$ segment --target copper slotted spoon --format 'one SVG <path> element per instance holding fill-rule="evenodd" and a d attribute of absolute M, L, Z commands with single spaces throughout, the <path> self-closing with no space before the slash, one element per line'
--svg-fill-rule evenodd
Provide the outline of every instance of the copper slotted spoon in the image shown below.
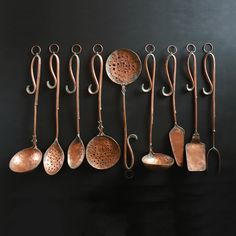
<path fill-rule="evenodd" d="M 80 109 L 79 102 L 80 104 L 79 91 L 79 80 L 80 64 L 80 60 L 78 54 L 82 52 L 82 47 L 78 44 L 76 44 L 72 46 L 71 50 L 73 54 L 70 59 L 69 64 L 70 77 L 72 81 L 74 86 L 72 90 L 69 89 L 68 85 L 66 85 L 66 90 L 68 94 L 71 94 L 76 92 L 76 104 L 77 124 L 77 134 L 75 138 L 71 143 L 69 146 L 67 154 L 67 160 L 68 164 L 71 169 L 75 169 L 79 167 L 83 161 L 84 160 L 85 152 L 85 148 L 82 140 L 80 136 Z M 76 72 L 74 76 L 73 69 L 73 60 L 75 59 Z"/>
<path fill-rule="evenodd" d="M 103 59 L 101 55 L 103 50 L 103 46 L 99 44 L 95 44 L 93 48 L 94 55 L 91 60 L 91 67 L 92 75 L 96 85 L 96 89 L 94 92 L 92 89 L 92 85 L 91 83 L 88 89 L 90 94 L 94 94 L 98 93 L 98 113 L 99 117 L 98 126 L 99 134 L 92 139 L 88 144 L 86 148 L 86 158 L 89 164 L 96 169 L 103 170 L 113 167 L 120 159 L 120 148 L 118 143 L 111 137 L 105 134 L 102 119 L 102 92 L 103 70 Z M 99 81 L 97 77 L 95 70 L 95 63 L 96 57 L 99 61 L 100 68 L 99 75 Z"/>
<path fill-rule="evenodd" d="M 200 141 L 200 136 L 198 132 L 198 112 L 197 91 L 197 67 L 196 58 L 195 54 L 196 48 L 194 44 L 188 44 L 186 48 L 189 53 L 187 60 L 187 69 L 189 77 L 192 83 L 192 85 L 190 88 L 188 83 L 186 87 L 188 91 L 190 91 L 194 90 L 194 99 L 195 127 L 191 142 L 186 144 L 186 153 L 187 167 L 189 171 L 205 171 L 206 169 L 206 155 L 205 144 Z M 190 63 L 191 57 L 193 60 L 193 72 L 192 74 Z"/>
<path fill-rule="evenodd" d="M 210 43 L 205 43 L 203 49 L 205 53 L 204 60 L 204 73 L 207 81 L 210 87 L 209 91 L 205 90 L 205 88 L 203 88 L 203 93 L 208 96 L 211 95 L 212 97 L 211 101 L 212 105 L 212 147 L 208 150 L 207 155 L 207 170 L 208 168 L 210 154 L 214 154 L 217 159 L 218 163 L 218 174 L 220 174 L 221 168 L 221 163 L 222 161 L 219 149 L 217 148 L 215 143 L 216 135 L 216 86 L 216 60 L 214 55 L 212 51 L 213 51 L 213 45 Z M 212 78 L 211 80 L 210 76 L 208 72 L 207 65 L 208 59 L 210 62 L 210 56 L 212 60 L 212 71 L 211 73 Z M 208 50 L 207 47 L 211 47 Z"/>
<path fill-rule="evenodd" d="M 170 130 L 169 135 L 169 137 L 173 154 L 176 162 L 178 166 L 182 167 L 184 162 L 184 140 L 185 132 L 183 128 L 178 125 L 177 121 L 176 100 L 175 102 L 176 82 L 176 78 L 177 62 L 175 54 L 177 50 L 176 46 L 172 45 L 168 46 L 167 50 L 169 54 L 165 62 L 165 69 L 167 80 L 169 84 L 170 88 L 170 92 L 165 92 L 165 87 L 162 88 L 162 92 L 165 97 L 173 95 L 172 96 L 172 103 L 174 122 L 174 127 Z M 173 83 L 171 80 L 169 70 L 169 62 L 171 58 L 173 61 L 173 74 L 172 72 Z"/>
<path fill-rule="evenodd" d="M 31 48 L 31 53 L 34 55 L 31 62 L 31 77 L 33 85 L 33 90 L 32 88 L 31 90 L 29 85 L 27 86 L 26 91 L 29 94 L 35 94 L 34 107 L 34 123 L 32 139 L 33 146 L 29 148 L 24 149 L 16 153 L 11 159 L 9 164 L 9 168 L 13 171 L 19 173 L 27 172 L 35 169 L 40 163 L 42 159 L 42 152 L 38 149 L 37 144 L 37 136 L 36 132 L 37 128 L 37 118 L 38 104 L 39 90 L 41 75 L 41 58 L 39 55 L 41 51 L 41 48 L 37 45 L 36 45 Z M 35 63 L 37 66 L 37 72 L 36 78 L 35 80 L 34 69 Z"/>
<path fill-rule="evenodd" d="M 49 89 L 53 89 L 56 88 L 56 132 L 55 139 L 51 146 L 49 147 L 45 153 L 43 158 L 43 162 L 44 168 L 47 174 L 51 175 L 55 175 L 60 170 L 63 165 L 64 161 L 64 153 L 60 145 L 58 140 L 59 134 L 59 107 L 60 85 L 60 63 L 59 58 L 57 54 L 59 51 L 59 46 L 56 44 L 51 44 L 49 47 L 49 52 L 50 50 L 51 54 L 49 61 L 50 71 L 52 76 L 54 80 L 54 84 L 51 85 L 49 81 L 47 81 L 47 85 Z M 56 64 L 56 72 L 54 72 L 53 64 L 53 60 L 55 60 Z"/>
<path fill-rule="evenodd" d="M 157 153 L 153 152 L 153 147 L 152 143 L 153 135 L 153 130 L 154 102 L 154 97 L 155 83 L 156 65 L 156 61 L 155 57 L 153 53 L 155 50 L 155 46 L 151 44 L 147 44 L 145 47 L 145 51 L 147 52 L 144 63 L 147 76 L 148 79 L 150 84 L 149 88 L 146 89 L 142 83 L 142 91 L 145 92 L 150 92 L 151 90 L 150 103 L 150 118 L 149 139 L 149 153 L 141 158 L 144 165 L 148 168 L 152 169 L 161 168 L 167 168 L 171 167 L 174 163 L 174 159 L 171 157 L 165 154 L 161 153 Z M 153 59 L 152 60 L 152 73 L 150 73 L 148 62 L 149 58 Z"/>
<path fill-rule="evenodd" d="M 124 158 L 124 165 L 126 170 L 125 174 L 127 178 L 132 178 L 134 174 L 132 169 L 134 165 L 134 154 L 132 148 L 130 144 L 130 139 L 132 138 L 136 139 L 138 138 L 135 134 L 131 134 L 128 136 L 127 126 L 126 111 L 126 101 L 125 97 L 126 89 L 126 85 L 130 84 L 136 80 L 139 76 L 141 72 L 142 66 L 141 61 L 138 55 L 133 51 L 129 49 L 118 49 L 110 54 L 106 62 L 106 71 L 109 78 L 115 83 L 121 85 L 123 112 L 124 136 L 124 148 L 123 152 Z M 127 147 L 131 158 L 130 163 L 128 163 L 127 158 Z"/>

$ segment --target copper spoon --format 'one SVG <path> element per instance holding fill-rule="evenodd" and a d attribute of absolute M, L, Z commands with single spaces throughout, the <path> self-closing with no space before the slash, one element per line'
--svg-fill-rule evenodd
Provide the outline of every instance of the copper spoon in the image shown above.
<path fill-rule="evenodd" d="M 167 97 L 172 95 L 172 103 L 174 122 L 174 126 L 169 132 L 169 137 L 173 154 L 176 162 L 179 167 L 182 167 L 184 162 L 184 143 L 185 131 L 182 127 L 178 125 L 177 118 L 176 103 L 175 99 L 176 85 L 176 78 L 177 62 L 176 57 L 175 55 L 177 51 L 177 47 L 173 45 L 169 45 L 171 46 L 168 46 L 167 50 L 169 54 L 165 62 L 165 69 L 167 80 L 169 84 L 170 88 L 170 92 L 165 92 L 165 87 L 162 88 L 162 94 Z M 172 83 L 169 70 L 169 62 L 172 57 L 173 63 L 173 71 L 172 75 L 173 81 Z"/>
<path fill-rule="evenodd" d="M 212 99 L 211 103 L 212 107 L 212 147 L 208 150 L 207 155 L 207 168 L 208 170 L 209 158 L 211 154 L 215 154 L 216 159 L 217 157 L 218 165 L 218 174 L 220 174 L 221 170 L 221 164 L 222 160 L 219 149 L 216 146 L 215 140 L 216 138 L 216 99 L 215 101 L 216 93 L 216 60 L 214 55 L 212 51 L 213 51 L 213 45 L 210 43 L 205 43 L 203 49 L 205 53 L 204 59 L 203 64 L 204 62 L 204 73 L 207 81 L 210 87 L 211 88 L 207 91 L 204 87 L 203 89 L 203 93 L 208 96 L 211 95 Z M 212 60 L 212 69 L 211 74 L 212 78 L 210 78 L 210 76 L 208 72 L 207 65 L 208 59 L 210 62 L 210 57 Z M 206 48 L 209 47 L 209 49 Z"/>
<path fill-rule="evenodd" d="M 37 144 L 37 136 L 36 132 L 37 126 L 37 118 L 39 90 L 41 75 L 41 58 L 39 55 L 41 51 L 41 48 L 37 45 L 36 45 L 31 48 L 31 53 L 35 56 L 32 58 L 31 65 L 31 77 L 33 85 L 33 90 L 32 88 L 31 90 L 29 85 L 27 86 L 26 91 L 29 94 L 35 94 L 34 107 L 34 123 L 32 140 L 33 146 L 22 150 L 16 153 L 11 159 L 9 164 L 9 168 L 13 171 L 19 173 L 27 172 L 35 169 L 40 163 L 42 159 L 42 152 L 38 149 Z M 37 66 L 37 75 L 35 80 L 34 69 L 35 63 Z"/>
<path fill-rule="evenodd" d="M 196 48 L 194 44 L 188 44 L 186 48 L 189 53 L 187 60 L 187 68 L 189 77 L 192 83 L 192 85 L 190 88 L 188 83 L 186 87 L 188 91 L 190 91 L 194 90 L 194 120 L 195 118 L 194 125 L 194 131 L 192 137 L 191 142 L 186 144 L 185 149 L 186 149 L 186 153 L 187 167 L 189 171 L 205 171 L 206 169 L 206 155 L 205 144 L 200 141 L 200 135 L 198 132 L 198 102 L 197 97 L 198 99 L 197 92 L 197 67 L 196 56 L 195 54 Z M 190 63 L 191 57 L 193 60 L 193 73 L 191 70 Z"/>
<path fill-rule="evenodd" d="M 60 84 L 60 63 L 59 58 L 57 54 L 59 51 L 59 46 L 56 44 L 51 44 L 49 47 L 49 52 L 50 50 L 51 54 L 49 61 L 50 71 L 52 76 L 54 80 L 54 84 L 51 85 L 49 81 L 47 81 L 47 85 L 49 89 L 53 89 L 56 88 L 56 136 L 54 141 L 51 146 L 47 149 L 46 153 L 44 154 L 43 161 L 44 168 L 47 174 L 51 175 L 55 175 L 62 168 L 64 161 L 64 153 L 60 145 L 58 140 L 59 132 L 59 106 Z M 56 62 L 56 72 L 55 74 L 53 66 L 53 62 L 54 58 Z"/>
<path fill-rule="evenodd" d="M 68 164 L 71 169 L 75 169 L 79 167 L 83 161 L 85 156 L 85 148 L 82 140 L 80 136 L 80 111 L 79 100 L 80 102 L 79 93 L 79 81 L 80 63 L 80 59 L 78 55 L 79 54 L 81 53 L 82 49 L 82 47 L 78 44 L 76 44 L 72 46 L 71 50 L 73 54 L 70 59 L 69 63 L 69 67 L 70 77 L 72 81 L 74 86 L 72 90 L 69 89 L 68 85 L 66 85 L 66 91 L 68 94 L 72 94 L 76 92 L 76 104 L 77 124 L 77 134 L 75 138 L 71 143 L 69 146 L 67 153 L 67 160 Z M 75 59 L 76 72 L 74 76 L 73 69 L 73 60 Z"/>
<path fill-rule="evenodd" d="M 92 85 L 91 83 L 88 89 L 90 94 L 98 94 L 98 114 L 99 118 L 98 123 L 98 128 L 99 132 L 98 135 L 91 139 L 88 144 L 86 148 L 86 157 L 88 162 L 92 167 L 96 169 L 103 170 L 113 167 L 119 161 L 120 157 L 120 147 L 118 143 L 111 137 L 105 134 L 103 125 L 102 116 L 102 88 L 104 63 L 101 54 L 103 50 L 103 46 L 99 44 L 95 44 L 93 48 L 94 55 L 91 60 L 91 68 L 93 79 L 96 85 L 95 91 L 92 90 Z M 98 80 L 95 69 L 95 60 L 98 59 L 100 67 L 99 74 L 99 80 Z"/>
<path fill-rule="evenodd" d="M 155 83 L 156 65 L 156 61 L 155 57 L 153 53 L 155 50 L 155 46 L 151 44 L 147 44 L 145 47 L 147 54 L 145 58 L 144 64 L 148 80 L 149 80 L 149 86 L 146 90 L 143 83 L 142 87 L 142 91 L 145 92 L 150 92 L 151 90 L 150 103 L 151 101 L 150 110 L 150 120 L 149 141 L 149 153 L 146 155 L 142 157 L 142 163 L 148 168 L 152 169 L 163 168 L 167 168 L 171 167 L 174 163 L 174 159 L 171 157 L 165 154 L 161 153 L 157 153 L 153 152 L 153 147 L 152 143 L 153 137 L 153 130 L 154 102 L 154 97 Z M 150 74 L 148 63 L 149 58 L 153 59 L 152 60 L 152 73 Z"/>

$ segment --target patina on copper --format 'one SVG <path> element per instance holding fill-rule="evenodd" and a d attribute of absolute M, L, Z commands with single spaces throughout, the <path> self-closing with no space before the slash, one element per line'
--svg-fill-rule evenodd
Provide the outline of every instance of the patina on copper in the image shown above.
<path fill-rule="evenodd" d="M 177 60 L 175 54 L 177 50 L 176 46 L 172 45 L 170 45 L 167 49 L 167 50 L 169 54 L 166 59 L 165 62 L 165 71 L 167 80 L 170 87 L 170 91 L 169 92 L 165 92 L 165 87 L 162 88 L 162 92 L 164 96 L 171 96 L 172 94 L 172 106 L 173 110 L 174 126 L 170 131 L 169 133 L 169 137 L 173 154 L 176 162 L 178 166 L 182 167 L 184 162 L 184 141 L 185 133 L 184 129 L 180 126 L 178 125 L 177 120 L 176 101 L 175 96 L 176 98 L 176 80 Z M 171 58 L 173 61 L 173 68 L 172 75 L 170 75 L 169 69 L 169 65 Z M 172 76 L 172 81 L 171 79 Z"/>
<path fill-rule="evenodd" d="M 112 167 L 119 161 L 121 152 L 119 145 L 113 138 L 105 134 L 103 125 L 102 116 L 102 93 L 103 71 L 104 66 L 103 59 L 101 55 L 103 50 L 103 46 L 99 44 L 95 44 L 93 48 L 94 55 L 91 60 L 91 68 L 93 80 L 95 81 L 96 88 L 94 92 L 92 89 L 92 85 L 91 83 L 88 89 L 90 94 L 94 94 L 98 93 L 98 114 L 99 118 L 98 123 L 98 128 L 99 132 L 98 135 L 93 138 L 88 144 L 86 148 L 86 158 L 89 164 L 93 167 L 100 170 L 104 170 Z M 97 58 L 100 66 L 99 71 L 99 81 L 96 74 L 95 65 L 95 61 Z"/>
<path fill-rule="evenodd" d="M 220 153 L 215 143 L 216 135 L 216 103 L 215 99 L 216 95 L 216 60 L 214 54 L 212 53 L 213 49 L 213 45 L 211 43 L 208 43 L 204 44 L 203 50 L 205 53 L 203 64 L 204 64 L 204 74 L 208 83 L 210 88 L 208 91 L 204 88 L 203 89 L 203 93 L 206 95 L 211 95 L 212 97 L 212 147 L 208 150 L 207 157 L 207 169 L 208 167 L 210 154 L 214 154 L 217 159 L 218 163 L 218 174 L 220 174 L 221 168 L 221 163 L 222 161 Z M 210 57 L 211 59 L 211 76 L 209 75 L 208 68 L 208 62 L 210 65 Z"/>
<path fill-rule="evenodd" d="M 54 81 L 53 85 L 52 83 L 51 85 L 49 81 L 47 81 L 47 85 L 49 89 L 55 89 L 56 87 L 56 104 L 55 108 L 56 108 L 55 112 L 56 124 L 56 132 L 55 139 L 51 146 L 49 147 L 45 153 L 43 158 L 43 162 L 44 168 L 47 174 L 51 175 L 55 175 L 62 168 L 64 161 L 64 153 L 60 145 L 58 140 L 59 134 L 59 109 L 60 87 L 60 62 L 59 58 L 57 54 L 59 51 L 59 46 L 56 44 L 52 44 L 49 46 L 49 50 L 51 53 L 49 61 L 49 65 L 51 74 Z M 55 62 L 56 70 L 54 70 L 53 62 L 55 59 Z"/>
<path fill-rule="evenodd" d="M 128 136 L 127 126 L 126 111 L 126 100 L 125 96 L 126 92 L 126 85 L 130 84 L 136 80 L 139 76 L 141 72 L 142 66 L 141 61 L 138 55 L 133 51 L 129 49 L 119 49 L 112 52 L 109 56 L 106 62 L 106 71 L 109 78 L 115 83 L 121 85 L 123 114 L 124 136 L 124 166 L 126 170 L 125 174 L 127 178 L 132 178 L 134 174 L 132 170 L 134 163 L 134 154 L 132 148 L 130 144 L 130 139 L 132 138 L 137 139 L 137 136 L 135 134 L 131 134 Z M 127 148 L 130 154 L 130 161 L 128 164 L 127 155 Z"/>
<path fill-rule="evenodd" d="M 191 81 L 192 84 L 191 88 L 187 83 L 186 87 L 188 91 L 190 91 L 194 90 L 194 99 L 195 127 L 191 142 L 187 144 L 186 145 L 186 153 L 187 167 L 189 171 L 205 171 L 206 169 L 206 155 L 205 144 L 201 142 L 200 141 L 200 136 L 198 132 L 198 111 L 197 90 L 197 66 L 195 53 L 196 49 L 195 45 L 191 44 L 188 44 L 186 48 L 189 53 L 187 60 L 187 69 L 189 77 Z M 193 72 L 192 74 L 191 67 L 191 57 L 193 61 Z"/>
<path fill-rule="evenodd" d="M 31 90 L 30 85 L 27 86 L 26 91 L 29 94 L 35 94 L 34 105 L 34 120 L 33 131 L 32 140 L 33 146 L 22 150 L 16 153 L 11 159 L 9 164 L 9 168 L 13 171 L 19 173 L 21 173 L 31 171 L 35 169 L 40 163 L 42 159 L 42 152 L 38 149 L 37 144 L 37 121 L 38 101 L 40 84 L 41 74 L 41 59 L 40 55 L 41 49 L 38 45 L 36 45 L 31 48 L 31 53 L 34 55 L 31 62 L 30 73 L 31 71 L 31 79 L 33 84 L 33 88 Z M 36 65 L 36 78 L 35 80 L 34 68 Z"/>
<path fill-rule="evenodd" d="M 152 169 L 163 168 L 167 168 L 171 167 L 174 163 L 174 159 L 171 157 L 165 154 L 161 153 L 155 153 L 153 150 L 153 129 L 154 119 L 153 121 L 154 113 L 154 100 L 155 102 L 154 95 L 155 88 L 156 66 L 156 61 L 155 57 L 153 53 L 155 50 L 155 46 L 151 44 L 147 44 L 145 47 L 147 54 L 144 61 L 145 70 L 149 81 L 149 87 L 146 89 L 142 83 L 142 91 L 145 92 L 150 92 L 151 90 L 150 103 L 150 112 L 149 143 L 149 153 L 141 158 L 144 165 L 148 168 Z M 149 64 L 151 64 L 152 71 L 150 73 Z M 150 58 L 152 63 L 149 63 Z"/>
<path fill-rule="evenodd" d="M 80 110 L 79 85 L 80 65 L 80 59 L 78 55 L 79 54 L 81 53 L 82 49 L 82 47 L 78 44 L 76 44 L 72 46 L 71 50 L 73 55 L 71 57 L 69 61 L 69 67 L 70 77 L 73 83 L 73 90 L 69 89 L 68 85 L 66 85 L 66 91 L 69 95 L 70 94 L 76 93 L 76 109 L 77 123 L 76 121 L 77 127 L 77 134 L 75 138 L 71 143 L 69 146 L 67 153 L 67 162 L 69 166 L 71 169 L 75 169 L 79 167 L 83 161 L 85 156 L 85 148 L 82 140 L 80 136 Z M 75 73 L 74 75 L 73 68 L 73 61 L 75 64 Z"/>

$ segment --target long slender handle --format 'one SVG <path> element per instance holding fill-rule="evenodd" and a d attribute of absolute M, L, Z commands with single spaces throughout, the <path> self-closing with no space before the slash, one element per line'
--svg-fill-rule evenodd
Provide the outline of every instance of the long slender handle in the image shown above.
<path fill-rule="evenodd" d="M 71 94 L 76 92 L 76 115 L 77 119 L 76 120 L 77 134 L 79 137 L 80 133 L 80 99 L 79 92 L 80 94 L 79 83 L 80 65 L 80 59 L 78 55 L 77 54 L 81 52 L 82 49 L 80 45 L 79 44 L 75 44 L 72 48 L 73 55 L 71 57 L 69 61 L 69 67 L 70 77 L 73 83 L 73 87 L 71 90 L 67 84 L 65 88 L 68 94 Z M 75 74 L 73 71 L 73 61 L 75 61 Z M 79 46 L 79 50 L 77 53 L 74 48 L 76 47 Z"/>
<path fill-rule="evenodd" d="M 94 53 L 95 53 L 91 59 L 91 68 L 93 79 L 95 82 L 96 86 L 96 90 L 94 91 L 91 90 L 92 86 L 91 83 L 88 90 L 89 90 L 90 94 L 94 94 L 98 92 L 98 116 L 99 120 L 98 121 L 98 125 L 99 135 L 103 135 L 104 133 L 104 129 L 102 119 L 102 95 L 103 77 L 103 71 L 104 63 L 101 54 L 103 50 L 103 46 L 100 44 L 95 44 L 93 48 Z M 95 60 L 98 59 L 99 63 L 99 80 L 96 73 L 95 64 Z"/>
<path fill-rule="evenodd" d="M 153 50 L 151 51 L 147 50 L 147 45 L 145 48 L 148 53 L 145 58 L 144 63 L 146 74 L 150 84 L 148 89 L 145 89 L 143 84 L 142 86 L 142 91 L 145 92 L 149 92 L 151 89 L 150 104 L 150 114 L 149 133 L 149 151 L 152 152 L 152 145 L 153 135 L 154 111 L 154 94 L 155 84 L 156 66 L 156 61 L 155 57 L 153 53 L 155 49 L 154 45 L 152 45 Z M 149 61 L 151 57 L 152 63 L 151 68 L 152 66 L 152 70 L 150 73 L 149 65 Z"/>
<path fill-rule="evenodd" d="M 31 64 L 30 70 L 31 74 L 31 79 L 33 83 L 33 90 L 30 90 L 30 86 L 28 85 L 26 88 L 26 90 L 28 94 L 34 94 L 35 92 L 34 107 L 34 122 L 33 129 L 32 142 L 34 147 L 37 147 L 37 120 L 38 102 L 39 92 L 40 88 L 41 72 L 41 58 L 39 55 L 41 51 L 41 48 L 38 46 L 36 45 L 32 47 L 31 51 L 34 56 L 32 59 Z M 37 65 L 36 74 L 36 78 L 35 80 L 34 69 L 35 64 Z M 35 52 L 35 49 L 37 49 L 37 52 Z"/>
<path fill-rule="evenodd" d="M 196 49 L 194 45 L 194 50 L 189 50 L 189 54 L 187 60 L 187 67 L 188 73 L 190 78 L 193 83 L 191 89 L 187 84 L 187 90 L 190 91 L 194 89 L 194 107 L 195 113 L 194 111 L 195 126 L 195 130 L 194 132 L 197 136 L 198 134 L 198 103 L 197 86 L 197 68 L 196 57 L 195 52 L 195 48 Z M 193 71 L 192 73 L 191 66 L 191 57 L 193 60 Z"/>
<path fill-rule="evenodd" d="M 55 114 L 56 118 L 56 133 L 55 138 L 57 141 L 59 134 L 59 105 L 60 87 L 60 61 L 58 56 L 53 50 L 53 52 L 50 57 L 49 61 L 50 71 L 52 76 L 54 80 L 54 84 L 52 86 L 47 80 L 47 86 L 51 89 L 55 88 L 56 86 L 56 110 Z M 54 70 L 53 61 L 54 59 L 56 63 L 56 71 Z"/>
<path fill-rule="evenodd" d="M 124 165 L 126 170 L 132 170 L 132 169 L 134 165 L 135 157 L 134 159 L 134 154 L 132 148 L 130 144 L 130 139 L 133 138 L 137 140 L 137 136 L 134 134 L 132 134 L 128 136 L 127 126 L 126 109 L 126 96 L 125 98 L 126 90 L 125 85 L 122 85 L 122 91 L 121 89 L 122 95 L 123 118 L 124 134 L 124 145 L 123 149 L 124 153 Z M 127 150 L 130 154 L 130 164 L 128 163 L 127 158 Z M 127 148 L 127 146 L 128 147 L 128 151 Z"/>

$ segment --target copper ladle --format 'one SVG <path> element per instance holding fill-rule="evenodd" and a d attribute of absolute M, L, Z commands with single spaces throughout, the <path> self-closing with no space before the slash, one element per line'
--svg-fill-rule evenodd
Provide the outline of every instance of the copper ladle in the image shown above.
<path fill-rule="evenodd" d="M 77 124 L 77 134 L 75 138 L 71 143 L 69 146 L 67 154 L 67 160 L 68 164 L 71 169 L 75 169 L 80 166 L 83 160 L 84 160 L 85 152 L 85 148 L 82 140 L 80 136 L 80 111 L 79 100 L 80 102 L 79 93 L 79 80 L 80 64 L 80 60 L 78 54 L 80 54 L 82 50 L 82 47 L 78 44 L 76 44 L 72 46 L 71 50 L 73 54 L 70 59 L 69 63 L 69 67 L 70 77 L 72 81 L 74 86 L 72 90 L 69 89 L 68 85 L 66 85 L 66 91 L 68 94 L 72 94 L 76 92 L 76 104 Z M 74 75 L 73 68 L 73 61 L 75 59 L 76 72 Z"/>
<path fill-rule="evenodd" d="M 213 45 L 210 43 L 205 43 L 203 49 L 205 53 L 204 60 L 204 73 L 207 81 L 210 87 L 208 91 L 203 88 L 203 93 L 206 95 L 212 95 L 212 147 L 208 150 L 207 157 L 207 167 L 208 169 L 209 158 L 210 154 L 214 154 L 215 153 L 218 163 L 218 174 L 220 174 L 221 168 L 221 164 L 222 160 L 221 157 L 220 152 L 216 146 L 215 141 L 216 137 L 216 103 L 215 99 L 216 95 L 216 62 L 214 54 L 212 53 L 213 49 Z M 212 70 L 211 74 L 212 78 L 211 80 L 207 67 L 207 63 L 209 59 L 210 56 L 212 59 Z M 209 49 L 206 48 L 209 47 Z"/>
<path fill-rule="evenodd" d="M 126 89 L 126 85 L 130 84 L 136 80 L 139 76 L 141 72 L 142 66 L 141 61 L 138 55 L 133 51 L 129 49 L 118 49 L 110 54 L 106 62 L 106 71 L 109 78 L 115 83 L 121 85 L 123 112 L 124 136 L 124 152 L 123 150 L 124 158 L 125 174 L 127 178 L 131 178 L 135 175 L 132 169 L 134 165 L 134 154 L 132 148 L 130 144 L 130 139 L 133 138 L 137 140 L 138 137 L 134 134 L 130 134 L 128 137 L 127 125 L 126 114 L 126 101 L 125 97 Z M 131 158 L 130 163 L 128 163 L 127 158 L 127 147 Z"/>
<path fill-rule="evenodd" d="M 195 54 L 196 48 L 194 44 L 188 44 L 186 48 L 189 53 L 187 60 L 187 69 L 189 77 L 192 83 L 192 85 L 190 88 L 188 83 L 186 87 L 188 91 L 190 91 L 194 90 L 194 103 L 195 125 L 194 132 L 192 136 L 191 142 L 186 144 L 186 153 L 187 167 L 189 171 L 205 171 L 206 169 L 206 155 L 205 144 L 200 141 L 200 135 L 198 132 L 198 111 L 197 90 L 197 67 L 196 56 Z M 192 74 L 190 63 L 191 57 L 193 60 L 193 72 Z"/>
<path fill-rule="evenodd" d="M 153 53 L 155 50 L 155 46 L 151 44 L 147 44 L 145 47 L 147 54 L 145 58 L 144 64 L 147 76 L 148 79 L 150 84 L 148 88 L 146 89 L 142 83 L 142 91 L 145 92 L 151 92 L 150 100 L 151 104 L 150 111 L 150 120 L 149 141 L 149 153 L 141 158 L 144 165 L 148 168 L 152 169 L 161 168 L 167 168 L 171 167 L 174 163 L 174 159 L 171 157 L 165 154 L 161 153 L 157 153 L 153 152 L 153 147 L 152 143 L 153 137 L 153 130 L 154 102 L 154 97 L 155 83 L 156 65 L 156 61 L 155 57 Z M 152 73 L 150 74 L 148 63 L 149 58 L 153 59 L 152 60 Z"/>
<path fill-rule="evenodd" d="M 103 70 L 103 59 L 101 55 L 103 50 L 103 46 L 99 44 L 95 44 L 93 48 L 94 55 L 91 60 L 91 69 L 93 78 L 96 85 L 96 89 L 94 92 L 92 89 L 92 85 L 91 83 L 88 89 L 90 94 L 98 94 L 98 113 L 99 117 L 98 126 L 99 133 L 89 142 L 86 148 L 86 158 L 89 164 L 96 169 L 103 170 L 113 167 L 120 159 L 120 149 L 119 145 L 111 136 L 105 135 L 104 130 L 102 119 L 102 92 Z M 100 68 L 99 75 L 99 81 L 97 77 L 95 70 L 95 63 L 96 57 L 99 61 Z"/>
<path fill-rule="evenodd" d="M 167 97 L 172 95 L 172 103 L 174 122 L 174 127 L 170 130 L 169 135 L 169 137 L 173 154 L 176 162 L 178 166 L 182 167 L 184 162 L 184 140 L 185 132 L 183 128 L 178 125 L 177 121 L 176 100 L 175 102 L 176 82 L 177 60 L 175 55 L 177 51 L 177 47 L 173 45 L 169 45 L 171 46 L 168 46 L 167 50 L 169 54 L 165 62 L 165 69 L 167 80 L 169 84 L 170 88 L 170 92 L 165 92 L 165 87 L 162 88 L 162 94 Z M 169 62 L 171 58 L 173 61 L 173 71 L 172 75 L 173 81 L 172 83 L 169 71 Z"/>
<path fill-rule="evenodd" d="M 49 52 L 50 50 L 51 54 L 49 61 L 50 70 L 52 77 L 54 80 L 54 84 L 51 85 L 49 81 L 47 81 L 47 88 L 52 89 L 56 88 L 56 136 L 54 141 L 50 147 L 49 147 L 44 155 L 43 160 L 44 168 L 47 174 L 51 175 L 55 175 L 61 168 L 63 166 L 64 160 L 64 153 L 60 145 L 58 140 L 59 132 L 59 106 L 60 84 L 60 62 L 59 58 L 57 54 L 59 51 L 59 46 L 56 44 L 51 44 L 49 47 Z M 53 60 L 55 60 L 56 64 L 56 72 L 54 72 L 53 64 Z"/>
<path fill-rule="evenodd" d="M 35 94 L 34 107 L 34 123 L 32 139 L 33 146 L 29 148 L 24 149 L 16 153 L 11 159 L 9 164 L 9 168 L 13 171 L 19 173 L 27 172 L 35 169 L 40 163 L 42 159 L 42 152 L 38 149 L 37 144 L 37 136 L 36 132 L 37 126 L 37 119 L 38 103 L 39 91 L 41 75 L 41 58 L 39 55 L 41 51 L 41 48 L 37 45 L 36 45 L 31 48 L 31 53 L 34 55 L 31 62 L 31 77 L 33 85 L 33 89 L 30 89 L 30 88 L 29 84 L 26 89 L 26 92 L 31 95 L 31 94 Z M 35 80 L 34 69 L 35 63 L 37 66 L 37 75 Z"/>

